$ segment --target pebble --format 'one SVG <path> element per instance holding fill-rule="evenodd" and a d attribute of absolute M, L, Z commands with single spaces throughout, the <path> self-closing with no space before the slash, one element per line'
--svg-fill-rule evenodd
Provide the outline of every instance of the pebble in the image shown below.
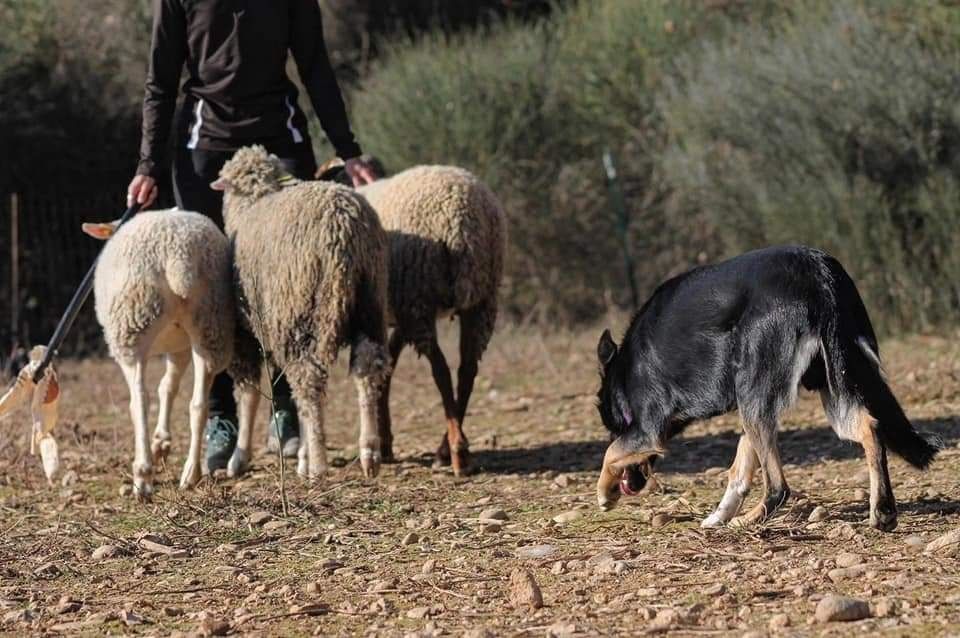
<path fill-rule="evenodd" d="M 815 620 L 822 623 L 836 621 L 855 621 L 870 617 L 870 607 L 865 601 L 847 597 L 832 595 L 827 595 L 816 605 Z"/>
<path fill-rule="evenodd" d="M 119 493 L 120 497 L 128 497 L 132 494 L 133 490 L 131 485 L 127 484 L 124 484 L 119 487 Z"/>
<path fill-rule="evenodd" d="M 3 624 L 8 624 L 23 623 L 32 621 L 34 617 L 34 613 L 28 609 L 22 609 L 9 612 L 4 615 L 2 621 Z"/>
<path fill-rule="evenodd" d="M 504 510 L 496 507 L 495 507 L 485 509 L 480 513 L 479 518 L 482 520 L 489 520 L 506 521 L 510 519 Z"/>
<path fill-rule="evenodd" d="M 650 628 L 655 631 L 662 631 L 667 630 L 680 623 L 681 615 L 677 610 L 670 608 L 659 610 L 650 623 Z"/>
<path fill-rule="evenodd" d="M 570 480 L 569 476 L 565 474 L 561 474 L 554 479 L 553 484 L 561 488 L 567 488 L 570 484 Z"/>
<path fill-rule="evenodd" d="M 852 567 L 831 569 L 828 573 L 828 578 L 835 583 L 845 580 L 862 576 L 866 570 L 864 566 L 860 565 L 857 565 Z"/>
<path fill-rule="evenodd" d="M 716 583 L 711 585 L 703 590 L 703 594 L 706 596 L 720 596 L 726 592 L 726 588 L 725 584 L 721 583 Z"/>
<path fill-rule="evenodd" d="M 904 543 L 908 546 L 910 552 L 917 552 L 922 550 L 925 546 L 925 542 L 921 536 L 915 535 L 911 535 L 904 539 Z"/>
<path fill-rule="evenodd" d="M 874 607 L 874 615 L 877 617 L 890 617 L 896 615 L 896 602 L 889 600 L 880 600 Z"/>
<path fill-rule="evenodd" d="M 665 526 L 671 523 L 674 519 L 670 515 L 662 513 L 654 515 L 651 521 L 651 526 L 654 528 L 660 528 Z"/>
<path fill-rule="evenodd" d="M 248 516 L 247 521 L 250 525 L 261 526 L 273 519 L 273 514 L 266 511 L 257 511 Z"/>
<path fill-rule="evenodd" d="M 858 554 L 847 552 L 842 552 L 836 557 L 835 562 L 838 568 L 846 568 L 859 565 L 863 563 L 862 557 Z"/>
<path fill-rule="evenodd" d="M 278 520 L 266 522 L 263 526 L 264 531 L 277 531 L 282 530 L 290 526 L 290 522 L 286 521 Z"/>
<path fill-rule="evenodd" d="M 571 510 L 566 512 L 559 514 L 553 517 L 553 521 L 558 524 L 566 524 L 574 521 L 578 519 L 582 516 L 582 512 L 578 510 Z"/>
<path fill-rule="evenodd" d="M 788 615 L 783 613 L 779 614 L 776 614 L 771 617 L 768 624 L 769 630 L 774 631 L 780 630 L 790 626 L 790 619 Z"/>
<path fill-rule="evenodd" d="M 865 490 L 861 488 L 858 488 L 853 491 L 853 500 L 860 502 L 867 501 L 869 498 L 869 493 Z"/>
<path fill-rule="evenodd" d="M 414 532 L 410 532 L 403 537 L 399 543 L 403 546 L 408 546 L 416 544 L 419 540 L 419 535 Z"/>
<path fill-rule="evenodd" d="M 821 522 L 828 518 L 828 513 L 827 509 L 823 506 L 818 506 L 813 509 L 809 515 L 807 520 L 812 523 Z"/>
<path fill-rule="evenodd" d="M 543 603 L 542 592 L 533 575 L 528 569 L 517 568 L 512 571 L 510 579 L 510 602 L 517 608 L 526 608 L 539 609 L 543 607 Z"/>
<path fill-rule="evenodd" d="M 547 636 L 550 638 L 565 638 L 574 635 L 577 631 L 577 626 L 572 623 L 566 623 L 562 621 L 559 621 L 549 626 L 546 630 Z"/>
<path fill-rule="evenodd" d="M 407 618 L 414 619 L 422 619 L 426 618 L 430 615 L 431 611 L 430 607 L 423 606 L 410 609 L 406 613 Z"/>
<path fill-rule="evenodd" d="M 33 571 L 34 576 L 45 578 L 55 578 L 61 574 L 60 568 L 54 562 L 47 562 Z"/>
<path fill-rule="evenodd" d="M 960 550 L 960 529 L 955 529 L 935 539 L 927 544 L 925 548 L 925 553 L 949 557 L 956 556 Z"/>
<path fill-rule="evenodd" d="M 77 472 L 73 470 L 68 470 L 70 471 L 65 472 L 61 479 L 61 483 L 62 487 L 67 487 L 75 484 L 78 480 L 78 476 Z"/>
<path fill-rule="evenodd" d="M 94 561 L 100 561 L 117 557 L 120 553 L 120 549 L 117 545 L 107 544 L 97 548 L 92 552 L 91 557 Z"/>
<path fill-rule="evenodd" d="M 431 574 L 435 571 L 436 567 L 436 560 L 431 558 L 424 562 L 421 568 L 421 573 L 425 575 Z"/>
<path fill-rule="evenodd" d="M 231 628 L 230 623 L 223 619 L 210 616 L 203 619 L 198 627 L 198 631 L 201 636 L 223 636 L 228 634 Z"/>
<path fill-rule="evenodd" d="M 541 545 L 534 545 L 518 547 L 515 551 L 515 555 L 519 558 L 524 559 L 541 559 L 546 558 L 556 553 L 557 547 L 553 545 L 545 544 Z"/>

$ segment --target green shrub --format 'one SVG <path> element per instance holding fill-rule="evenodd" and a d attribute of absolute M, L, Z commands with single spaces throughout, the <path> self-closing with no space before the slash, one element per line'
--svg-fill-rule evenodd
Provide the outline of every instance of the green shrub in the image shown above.
<path fill-rule="evenodd" d="M 960 226 L 960 87 L 955 53 L 922 39 L 920 30 L 899 28 L 895 15 L 850 9 L 805 13 L 784 23 L 773 33 L 752 29 L 737 32 L 736 37 L 707 44 L 684 58 L 660 105 L 676 141 L 663 163 L 666 179 L 676 188 L 679 215 L 708 213 L 728 253 L 774 243 L 798 242 L 819 246 L 836 255 L 854 274 L 878 323 L 887 330 L 922 329 L 954 320 L 959 306 L 960 259 L 954 249 Z"/>

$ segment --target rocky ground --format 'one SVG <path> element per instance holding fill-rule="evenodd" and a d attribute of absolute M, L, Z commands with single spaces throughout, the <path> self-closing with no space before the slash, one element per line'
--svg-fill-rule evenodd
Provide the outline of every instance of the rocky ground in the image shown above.
<path fill-rule="evenodd" d="M 281 485 L 278 461 L 261 451 L 249 476 L 239 481 L 207 480 L 188 494 L 174 489 L 186 442 L 186 398 L 178 399 L 173 463 L 160 474 L 158 493 L 151 504 L 136 504 L 129 495 L 132 435 L 121 374 L 110 360 L 63 362 L 62 424 L 58 430 L 64 469 L 55 487 L 46 486 L 38 459 L 28 455 L 26 413 L 0 422 L 0 630 L 8 633 L 266 635 L 586 635 L 667 631 L 677 635 L 743 634 L 850 635 L 853 631 L 912 636 L 960 632 L 960 504 L 957 481 L 960 466 L 960 348 L 955 335 L 913 338 L 883 344 L 887 369 L 896 392 L 920 428 L 940 433 L 948 446 L 930 471 L 920 474 L 894 458 L 891 471 L 901 522 L 893 534 L 867 527 L 867 473 L 859 447 L 839 442 L 827 428 L 817 398 L 805 395 L 784 424 L 780 443 L 794 497 L 782 513 L 761 528 L 701 530 L 698 525 L 719 499 L 738 436 L 735 416 L 696 425 L 675 441 L 659 475 L 659 491 L 626 500 L 612 513 L 599 512 L 593 491 L 605 441 L 594 406 L 596 330 L 547 336 L 504 329 L 486 356 L 466 427 L 477 472 L 463 480 L 431 468 L 432 454 L 444 428 L 440 403 L 426 363 L 405 352 L 393 393 L 398 464 L 386 466 L 378 480 L 364 480 L 355 461 L 357 424 L 356 398 L 342 359 L 330 393 L 327 445 L 335 467 L 327 479 L 309 486 L 298 480 L 289 462 Z M 150 375 L 156 381 L 163 366 L 154 365 Z"/>

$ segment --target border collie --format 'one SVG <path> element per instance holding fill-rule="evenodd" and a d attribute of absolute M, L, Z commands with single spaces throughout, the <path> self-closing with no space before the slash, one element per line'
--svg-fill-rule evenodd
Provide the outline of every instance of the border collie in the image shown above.
<path fill-rule="evenodd" d="M 602 378 L 597 403 L 602 421 L 611 434 L 597 487 L 599 507 L 610 510 L 622 493 L 630 495 L 642 489 L 658 457 L 664 454 L 667 440 L 691 422 L 738 410 L 743 428 L 725 494 L 715 511 L 702 522 L 704 528 L 726 524 L 739 513 L 756 468 L 763 478 L 764 495 L 759 504 L 734 522 L 755 524 L 772 515 L 789 497 L 777 443 L 777 429 L 781 414 L 794 403 L 800 386 L 819 392 L 831 427 L 841 439 L 858 442 L 864 449 L 870 476 L 870 524 L 887 532 L 897 527 L 897 511 L 888 473 L 886 454 L 888 449 L 919 469 L 926 468 L 940 448 L 937 440 L 923 437 L 914 429 L 882 376 L 877 341 L 868 314 L 852 279 L 836 259 L 816 249 L 800 246 L 777 246 L 750 252 L 717 264 L 697 268 L 664 282 L 634 317 L 620 347 L 605 330 L 597 346 Z"/>

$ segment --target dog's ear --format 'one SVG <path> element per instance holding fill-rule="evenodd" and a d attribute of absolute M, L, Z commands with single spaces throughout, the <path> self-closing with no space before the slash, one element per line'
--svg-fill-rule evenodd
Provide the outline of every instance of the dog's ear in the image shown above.
<path fill-rule="evenodd" d="M 605 329 L 600 338 L 597 351 L 599 360 L 601 367 L 606 367 L 617 353 L 618 348 L 610 333 L 609 329 Z"/>

